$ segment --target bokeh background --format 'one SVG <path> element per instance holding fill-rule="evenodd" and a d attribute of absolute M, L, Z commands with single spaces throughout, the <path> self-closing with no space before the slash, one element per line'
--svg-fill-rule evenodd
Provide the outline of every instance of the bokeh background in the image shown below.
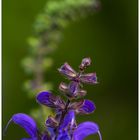
<path fill-rule="evenodd" d="M 101 0 L 102 8 L 93 15 L 70 24 L 70 26 L 63 31 L 63 39 L 58 48 L 51 56 L 54 60 L 54 64 L 51 70 L 48 71 L 48 75 L 46 75 L 46 81 L 52 81 L 55 85 L 54 89 L 57 93 L 57 87 L 63 79 L 57 72 L 57 68 L 66 61 L 69 62 L 76 70 L 83 57 L 89 56 L 93 61 L 92 66 L 86 71 L 96 71 L 98 78 L 99 84 L 95 86 L 88 86 L 84 87 L 88 90 L 87 98 L 95 102 L 97 109 L 92 115 L 84 116 L 78 116 L 78 122 L 90 120 L 98 123 L 104 140 L 137 140 L 138 120 L 138 110 L 137 102 L 138 104 L 137 83 L 137 57 L 138 53 L 137 36 L 137 0 L 130 1 L 126 0 Z M 2 24 L 3 28 L 2 49 L 3 58 L 2 62 L 3 88 L 2 96 L 3 98 L 3 128 L 14 113 L 20 112 L 29 113 L 30 109 L 39 106 L 34 100 L 28 98 L 27 93 L 22 89 L 22 85 L 28 77 L 24 72 L 21 66 L 21 61 L 26 55 L 28 51 L 28 46 L 26 42 L 27 38 L 32 34 L 32 24 L 34 23 L 36 16 L 43 8 L 46 0 L 37 1 L 33 0 L 26 0 L 22 1 L 16 0 L 3 0 L 2 4 L 3 8 L 3 19 Z M 13 139 L 18 140 L 27 136 L 23 129 L 15 125 L 10 125 L 6 134 L 3 138 L 5 140 L 9 140 Z M 96 136 L 91 136 L 86 140 L 97 139 L 99 138 Z"/>

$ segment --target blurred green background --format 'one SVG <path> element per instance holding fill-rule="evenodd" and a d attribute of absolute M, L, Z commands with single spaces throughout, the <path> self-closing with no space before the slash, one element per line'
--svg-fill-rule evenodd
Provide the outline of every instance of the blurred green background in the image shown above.
<path fill-rule="evenodd" d="M 64 30 L 63 39 L 57 50 L 51 56 L 54 60 L 55 63 L 53 67 L 46 76 L 46 81 L 52 81 L 55 85 L 55 92 L 57 92 L 57 88 L 59 84 L 64 78 L 57 73 L 57 68 L 66 61 L 69 62 L 76 70 L 83 57 L 91 57 L 93 62 L 91 67 L 86 72 L 96 71 L 98 78 L 99 84 L 95 86 L 85 86 L 88 92 L 87 98 L 95 102 L 97 109 L 92 115 L 84 116 L 78 116 L 78 122 L 90 120 L 98 123 L 104 140 L 137 140 L 138 118 L 137 105 L 138 101 L 137 96 L 137 52 L 138 48 L 137 43 L 137 0 L 130 1 L 126 0 L 101 0 L 102 6 L 101 10 L 93 15 L 73 23 L 69 27 Z M 42 11 L 46 0 L 37 1 L 31 0 L 26 0 L 22 1 L 16 0 L 3 0 L 2 7 L 3 5 L 3 19 L 2 23 L 3 27 L 2 49 L 3 57 L 2 63 L 3 87 L 3 91 L 2 95 L 3 99 L 3 128 L 14 113 L 20 112 L 29 113 L 30 109 L 38 106 L 35 100 L 29 99 L 26 92 L 23 91 L 22 86 L 24 82 L 28 77 L 24 72 L 21 66 L 21 60 L 26 56 L 28 48 L 26 41 L 28 36 L 32 35 L 32 25 L 34 22 L 37 14 Z M 15 125 L 10 125 L 5 137 L 2 138 L 5 140 L 18 140 L 27 136 L 23 129 Z M 86 140 L 97 139 L 99 138 L 96 136 L 91 136 Z"/>

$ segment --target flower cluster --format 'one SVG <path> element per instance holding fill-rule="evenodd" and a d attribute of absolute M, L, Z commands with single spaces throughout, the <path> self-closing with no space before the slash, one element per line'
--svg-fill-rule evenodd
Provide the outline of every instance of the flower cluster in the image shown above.
<path fill-rule="evenodd" d="M 97 80 L 96 73 L 92 73 L 86 74 L 83 73 L 85 69 L 89 66 L 90 66 L 91 62 L 90 58 L 84 58 L 82 61 L 81 65 L 79 66 L 80 72 L 78 72 L 74 71 L 68 63 L 66 63 L 63 65 L 62 65 L 60 69 L 58 69 L 60 73 L 64 75 L 68 79 L 71 81 L 68 86 L 67 84 L 66 86 L 66 84 L 62 82 L 59 87 L 59 88 L 63 93 L 67 93 L 65 94 L 70 98 L 75 98 L 79 97 L 78 98 L 86 95 L 86 91 L 84 90 L 82 90 L 82 83 L 92 84 L 96 84 L 97 82 Z"/>
<path fill-rule="evenodd" d="M 21 113 L 20 113 L 13 115 L 8 124 L 8 126 L 10 122 L 13 122 L 24 128 L 27 133 L 29 134 L 30 138 L 24 138 L 21 140 L 82 140 L 88 136 L 92 134 L 99 134 L 99 136 L 100 140 L 102 140 L 98 125 L 96 123 L 92 122 L 85 122 L 78 125 L 77 125 L 75 117 L 78 114 L 88 114 L 92 113 L 95 109 L 95 106 L 93 102 L 89 100 L 84 99 L 82 98 L 81 100 L 80 98 L 86 95 L 86 91 L 82 89 L 82 85 L 83 83 L 92 84 L 96 84 L 97 80 L 96 73 L 92 73 L 86 74 L 84 72 L 87 67 L 90 66 L 91 62 L 90 58 L 84 58 L 81 63 L 79 67 L 79 73 L 72 69 L 72 68 L 67 62 L 58 69 L 60 73 L 66 77 L 71 82 L 68 84 L 64 83 L 60 83 L 59 90 L 64 93 L 64 94 L 67 99 L 67 101 L 64 100 L 58 96 L 55 96 L 51 93 L 47 91 L 43 91 L 38 94 L 36 98 L 36 99 L 38 103 L 54 109 L 56 113 L 55 116 L 49 116 L 46 121 L 45 126 L 46 126 L 46 130 L 45 131 L 41 133 L 37 127 L 37 126 L 34 120 L 29 116 L 25 114 Z M 78 99 L 81 101 L 75 101 Z"/>

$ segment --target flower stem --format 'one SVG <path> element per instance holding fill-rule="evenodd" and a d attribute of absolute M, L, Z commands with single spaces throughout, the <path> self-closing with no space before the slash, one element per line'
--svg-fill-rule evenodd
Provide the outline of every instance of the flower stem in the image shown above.
<path fill-rule="evenodd" d="M 70 100 L 68 98 L 66 104 L 64 111 L 63 111 L 61 116 L 59 125 L 58 126 L 57 130 L 56 134 L 57 132 L 55 139 L 56 140 L 58 135 L 58 130 L 60 126 L 63 122 L 64 118 L 67 113 L 69 104 L 70 104 Z"/>
<path fill-rule="evenodd" d="M 59 125 L 60 126 L 63 121 L 64 118 L 68 110 L 68 107 L 70 103 L 70 102 L 69 98 L 66 103 L 66 106 L 63 112 L 62 113 Z"/>

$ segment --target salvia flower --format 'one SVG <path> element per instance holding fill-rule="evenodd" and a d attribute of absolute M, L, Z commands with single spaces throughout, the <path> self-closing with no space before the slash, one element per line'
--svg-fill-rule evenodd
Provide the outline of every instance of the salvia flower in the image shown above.
<path fill-rule="evenodd" d="M 49 92 L 40 92 L 42 93 L 38 94 L 37 98 L 37 102 L 41 104 L 45 105 L 52 108 L 63 109 L 65 109 L 65 103 L 59 96 L 57 97 L 52 94 Z"/>
<path fill-rule="evenodd" d="M 100 139 L 101 140 L 102 140 L 101 133 L 100 135 L 99 127 L 96 123 L 92 122 L 85 122 L 78 125 L 77 126 L 76 119 L 76 115 L 79 114 L 89 114 L 94 112 L 96 108 L 94 103 L 91 101 L 86 99 L 82 99 L 78 101 L 75 101 L 78 96 L 79 99 L 84 96 L 85 96 L 87 92 L 86 91 L 82 89 L 81 83 L 93 84 L 97 83 L 97 78 L 95 73 L 84 74 L 84 70 L 91 64 L 91 59 L 89 58 L 84 58 L 79 66 L 80 70 L 79 72 L 74 72 L 76 71 L 72 69 L 68 63 L 65 63 L 59 70 L 59 72 L 67 77 L 70 81 L 70 83 L 68 84 L 62 82 L 59 87 L 60 90 L 66 95 L 67 101 L 66 101 L 58 96 L 54 96 L 51 92 L 47 91 L 43 91 L 39 93 L 36 97 L 37 102 L 40 104 L 54 109 L 55 113 L 56 112 L 54 116 L 48 116 L 45 123 L 46 128 L 44 132 L 40 132 L 39 128 L 38 128 L 34 119 L 27 115 L 23 113 L 20 113 L 13 115 L 9 122 L 7 126 L 12 122 L 20 126 L 28 133 L 29 137 L 30 138 L 24 138 L 21 140 L 83 140 L 88 136 L 94 134 L 98 134 Z"/>
<path fill-rule="evenodd" d="M 80 100 L 82 101 L 72 103 L 70 107 L 70 108 L 75 110 L 76 113 L 85 114 L 89 114 L 95 111 L 96 108 L 93 102 L 89 100 Z"/>

